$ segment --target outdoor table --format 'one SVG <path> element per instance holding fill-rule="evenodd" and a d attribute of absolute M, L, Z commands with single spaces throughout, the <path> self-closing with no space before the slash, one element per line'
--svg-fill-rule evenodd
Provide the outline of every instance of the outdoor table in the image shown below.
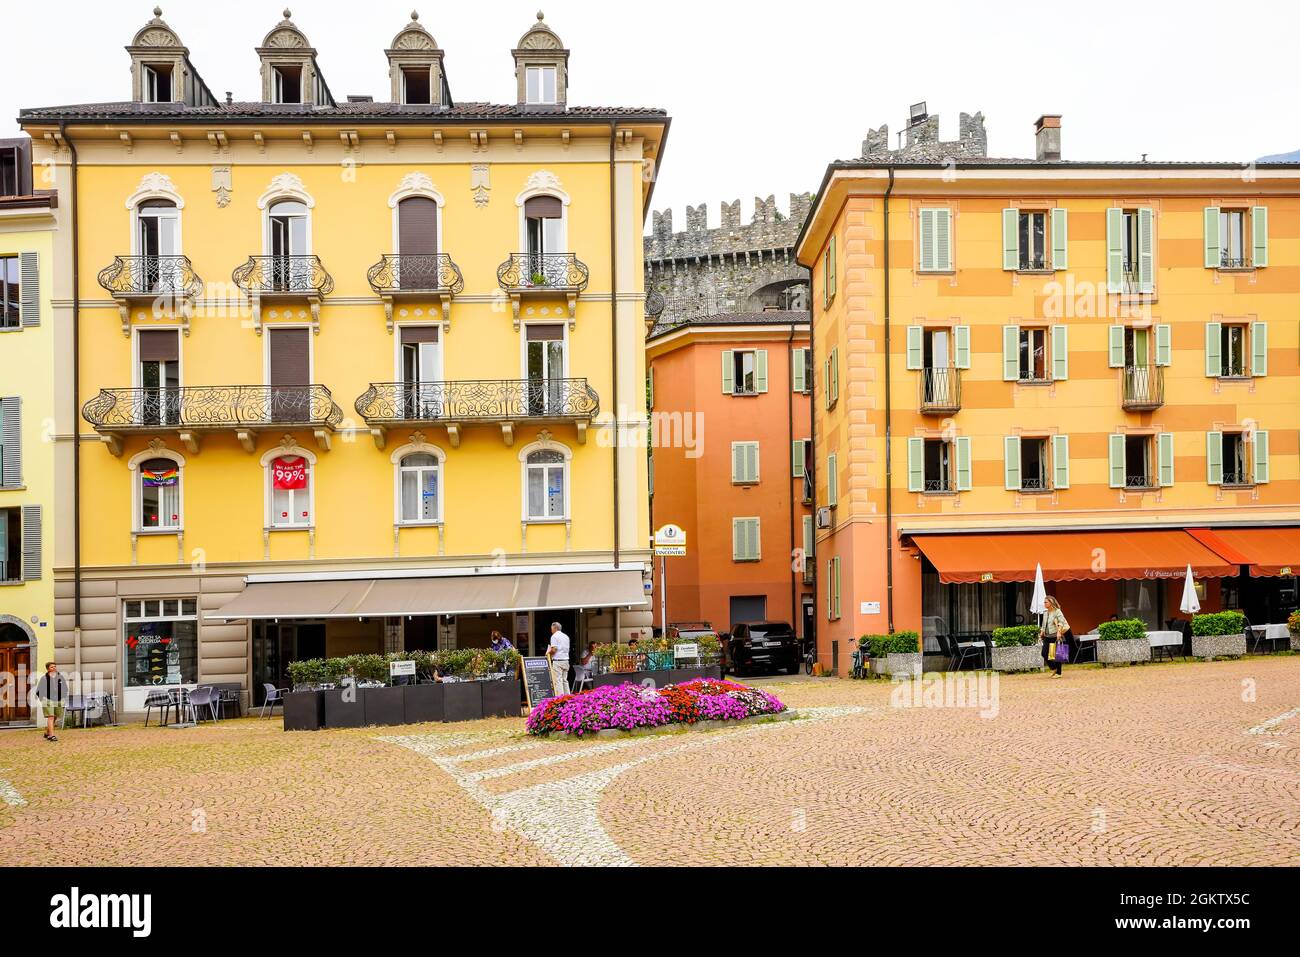
<path fill-rule="evenodd" d="M 1252 630 L 1258 640 L 1273 642 L 1289 640 L 1290 634 L 1286 623 L 1269 624 L 1252 626 Z"/>
<path fill-rule="evenodd" d="M 1159 648 L 1167 649 L 1172 659 L 1175 649 L 1182 650 L 1184 639 L 1182 632 L 1169 630 L 1146 631 L 1146 636 L 1153 653 Z"/>
<path fill-rule="evenodd" d="M 1085 634 L 1075 635 L 1075 641 L 1078 647 L 1078 651 L 1075 656 L 1075 663 L 1080 663 L 1084 650 L 1091 650 L 1094 663 L 1097 659 L 1096 643 L 1100 640 L 1099 632 L 1094 631 Z"/>

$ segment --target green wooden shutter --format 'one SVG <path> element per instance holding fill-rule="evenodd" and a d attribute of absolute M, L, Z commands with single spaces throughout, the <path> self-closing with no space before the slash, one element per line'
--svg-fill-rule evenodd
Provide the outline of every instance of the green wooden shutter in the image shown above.
<path fill-rule="evenodd" d="M 1125 436 L 1121 434 L 1110 434 L 1108 443 L 1109 459 L 1109 484 L 1111 488 L 1124 488 L 1126 483 Z"/>
<path fill-rule="evenodd" d="M 1021 490 L 1021 439 L 1017 436 L 1005 436 L 1004 441 L 1004 485 L 1006 490 Z"/>
<path fill-rule="evenodd" d="M 747 443 L 747 476 L 750 481 L 756 483 L 760 481 L 760 447 L 758 442 Z"/>
<path fill-rule="evenodd" d="M 725 350 L 722 354 L 722 392 L 729 395 L 734 394 L 734 354 L 732 350 Z"/>
<path fill-rule="evenodd" d="M 935 210 L 935 269 L 941 271 L 951 271 L 953 267 L 953 261 L 951 235 L 951 211 L 945 207 Z"/>
<path fill-rule="evenodd" d="M 0 486 L 9 487 L 20 487 L 23 483 L 22 454 L 22 398 L 18 396 L 0 398 Z"/>
<path fill-rule="evenodd" d="M 813 521 L 813 517 L 805 514 L 802 518 L 803 546 L 805 559 L 812 557 L 815 553 L 815 539 Z"/>
<path fill-rule="evenodd" d="M 955 441 L 956 449 L 956 485 L 958 491 L 970 491 L 972 487 L 971 439 L 967 437 L 957 437 Z"/>
<path fill-rule="evenodd" d="M 1270 481 L 1269 470 L 1269 435 L 1267 431 L 1256 430 L 1253 434 L 1254 456 L 1254 483 L 1259 484 L 1266 484 Z"/>
<path fill-rule="evenodd" d="M 1112 294 L 1121 292 L 1123 287 L 1123 249 L 1122 244 L 1123 222 L 1123 209 L 1111 207 L 1106 211 L 1107 260 L 1107 290 Z"/>
<path fill-rule="evenodd" d="M 919 437 L 909 437 L 907 440 L 908 492 L 922 492 L 924 488 L 924 439 Z"/>
<path fill-rule="evenodd" d="M 1222 431 L 1211 431 L 1206 433 L 1206 449 L 1207 483 L 1213 485 L 1218 485 L 1222 483 L 1223 472 L 1222 459 Z"/>
<path fill-rule="evenodd" d="M 763 349 L 755 350 L 755 391 L 758 393 L 766 393 L 768 390 L 768 371 L 767 350 Z"/>
<path fill-rule="evenodd" d="M 1004 381 L 1017 381 L 1019 377 L 1019 326 L 1007 325 L 1003 327 L 1003 375 Z"/>
<path fill-rule="evenodd" d="M 1146 207 L 1138 209 L 1138 267 L 1139 289 L 1141 293 L 1148 294 L 1154 292 L 1154 262 L 1153 209 Z"/>
<path fill-rule="evenodd" d="M 1268 207 L 1258 206 L 1252 208 L 1251 213 L 1253 257 L 1251 262 L 1255 268 L 1268 267 Z"/>
<path fill-rule="evenodd" d="M 1113 325 L 1108 327 L 1108 367 L 1113 368 L 1123 368 L 1125 360 L 1125 328 L 1121 325 Z"/>
<path fill-rule="evenodd" d="M 1172 335 L 1171 324 L 1157 324 L 1155 328 L 1156 358 L 1156 366 L 1171 366 L 1172 350 Z"/>
<path fill-rule="evenodd" d="M 837 460 L 837 453 L 829 453 L 827 459 L 827 505 L 831 507 L 836 507 L 838 503 L 838 483 Z"/>
<path fill-rule="evenodd" d="M 832 601 L 831 605 L 833 618 L 838 619 L 841 617 L 841 562 L 839 556 L 835 556 L 832 560 L 833 569 L 832 586 Z"/>
<path fill-rule="evenodd" d="M 906 369 L 911 370 L 920 370 L 923 365 L 923 328 L 918 325 L 911 325 L 906 328 Z"/>
<path fill-rule="evenodd" d="M 1268 347 L 1267 322 L 1256 322 L 1252 324 L 1251 335 L 1252 356 L 1251 375 L 1259 377 L 1266 376 L 1268 372 Z"/>
<path fill-rule="evenodd" d="M 1051 213 L 1052 269 L 1057 270 L 1063 270 L 1068 268 L 1068 216 L 1066 208 L 1052 208 Z"/>
<path fill-rule="evenodd" d="M 1014 208 L 1004 208 L 1002 214 L 1003 270 L 1014 271 L 1018 269 L 1019 265 L 1018 230 L 1019 218 L 1019 210 Z"/>
<path fill-rule="evenodd" d="M 744 471 L 744 462 L 743 443 L 737 442 L 732 442 L 731 447 L 732 458 L 731 479 L 733 483 L 739 483 L 743 481 Z"/>
<path fill-rule="evenodd" d="M 954 328 L 954 364 L 957 369 L 970 369 L 970 327 L 966 325 L 959 325 Z"/>
<path fill-rule="evenodd" d="M 733 536 L 733 561 L 738 561 L 743 559 L 744 555 L 744 543 L 745 536 L 743 524 L 745 520 L 733 518 L 732 522 Z"/>
<path fill-rule="evenodd" d="M 1070 484 L 1069 453 L 1069 440 L 1068 435 L 1056 435 L 1052 437 L 1053 483 L 1056 489 L 1068 489 Z"/>
<path fill-rule="evenodd" d="M 838 347 L 831 350 L 831 399 L 833 404 L 838 401 L 839 387 L 838 360 Z"/>
<path fill-rule="evenodd" d="M 42 505 L 37 505 L 21 505 L 22 577 L 26 582 L 42 579 L 43 551 L 42 524 Z"/>
<path fill-rule="evenodd" d="M 935 216 L 936 210 L 932 208 L 924 208 L 920 210 L 919 229 L 919 237 L 920 247 L 918 263 L 920 272 L 935 271 Z"/>
<path fill-rule="evenodd" d="M 1174 446 L 1173 441 L 1174 437 L 1172 433 L 1158 433 L 1157 438 L 1157 444 L 1158 482 L 1161 487 L 1169 487 L 1174 485 Z"/>
<path fill-rule="evenodd" d="M 792 352 L 791 360 L 792 364 L 791 374 L 792 386 L 792 391 L 801 393 L 806 391 L 806 358 L 807 348 L 795 348 Z"/>
<path fill-rule="evenodd" d="M 801 439 L 792 440 L 792 475 L 795 477 L 803 477 L 805 473 L 805 442 Z"/>
<path fill-rule="evenodd" d="M 25 328 L 40 326 L 39 261 L 39 253 L 32 251 L 20 253 L 20 304 L 21 326 Z"/>
<path fill-rule="evenodd" d="M 831 387 L 831 360 L 829 356 L 824 362 L 823 377 L 823 397 L 825 409 L 829 409 L 833 405 Z"/>
<path fill-rule="evenodd" d="M 833 234 L 830 239 L 828 260 L 829 262 L 829 283 L 830 295 L 833 300 L 837 293 L 837 237 Z"/>
<path fill-rule="evenodd" d="M 1068 379 L 1068 326 L 1058 324 L 1051 327 L 1052 353 L 1052 376 L 1054 380 L 1061 381 Z"/>
<path fill-rule="evenodd" d="M 1211 377 L 1219 377 L 1222 373 L 1221 342 L 1221 324 L 1217 322 L 1210 322 L 1205 325 L 1205 375 Z"/>
<path fill-rule="evenodd" d="M 1220 231 L 1220 221 L 1221 211 L 1219 207 L 1205 207 L 1204 212 L 1204 264 L 1206 268 L 1217 269 L 1221 266 L 1222 249 Z"/>

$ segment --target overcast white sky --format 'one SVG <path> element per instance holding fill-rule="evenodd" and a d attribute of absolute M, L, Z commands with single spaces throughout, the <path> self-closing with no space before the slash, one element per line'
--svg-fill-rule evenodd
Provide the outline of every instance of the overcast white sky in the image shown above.
<path fill-rule="evenodd" d="M 985 112 L 991 155 L 1033 155 L 1032 121 L 1043 112 L 1063 113 L 1063 155 L 1068 159 L 1246 160 L 1300 148 L 1296 39 L 1300 7 L 1295 1 L 1091 0 L 1085 4 L 1008 0 L 871 3 L 669 0 L 635 4 L 581 0 L 527 0 L 433 3 L 428 0 L 290 0 L 294 20 L 318 50 L 321 67 L 336 97 L 358 92 L 387 97 L 385 49 L 414 6 L 444 51 L 454 99 L 511 102 L 515 92 L 509 51 L 534 19 L 538 3 L 571 52 L 571 104 L 655 106 L 668 109 L 674 121 L 653 205 L 673 207 L 676 229 L 685 228 L 684 205 L 708 201 L 710 226 L 719 222 L 718 202 L 740 198 L 746 222 L 755 196 L 775 193 L 783 210 L 790 192 L 816 189 L 828 160 L 857 157 L 867 128 L 887 123 L 897 132 L 911 102 L 923 100 L 941 117 L 942 138 L 956 138 L 959 111 Z M 150 16 L 154 0 L 49 0 L 8 19 L 0 37 L 0 136 L 14 135 L 19 107 L 129 99 L 128 41 Z M 164 19 L 179 33 L 203 77 L 219 97 L 259 98 L 255 46 L 279 19 L 284 0 L 162 0 Z M 52 33 L 61 59 L 50 60 Z"/>

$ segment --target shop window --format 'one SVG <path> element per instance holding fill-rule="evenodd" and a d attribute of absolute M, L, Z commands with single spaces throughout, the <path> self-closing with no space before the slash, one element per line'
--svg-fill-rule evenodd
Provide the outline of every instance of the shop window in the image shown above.
<path fill-rule="evenodd" d="M 197 600 L 192 598 L 134 600 L 125 602 L 123 619 L 124 683 L 126 687 L 171 687 L 194 684 L 198 679 L 197 618 Z"/>

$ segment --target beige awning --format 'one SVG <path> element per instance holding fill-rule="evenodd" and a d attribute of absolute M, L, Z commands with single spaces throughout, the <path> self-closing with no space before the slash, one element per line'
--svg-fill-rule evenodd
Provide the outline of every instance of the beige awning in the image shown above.
<path fill-rule="evenodd" d="M 205 615 L 208 619 L 328 618 L 417 616 L 624 606 L 644 607 L 646 603 L 640 570 L 553 573 L 497 574 L 419 578 L 388 578 L 341 581 L 253 582 L 223 607 Z"/>

